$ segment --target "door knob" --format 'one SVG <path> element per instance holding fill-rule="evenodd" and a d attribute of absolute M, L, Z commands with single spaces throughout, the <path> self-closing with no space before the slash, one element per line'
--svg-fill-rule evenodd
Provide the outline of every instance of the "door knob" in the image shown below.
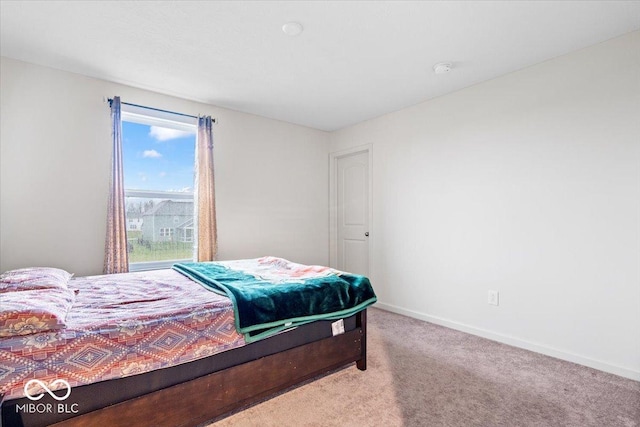
<path fill-rule="evenodd" d="M 368 237 L 369 236 L 369 232 L 365 232 L 365 236 Z"/>

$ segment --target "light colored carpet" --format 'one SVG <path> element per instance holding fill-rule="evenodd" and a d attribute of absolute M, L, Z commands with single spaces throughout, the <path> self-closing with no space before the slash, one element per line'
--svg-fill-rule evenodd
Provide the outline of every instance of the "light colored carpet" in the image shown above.
<path fill-rule="evenodd" d="M 640 426 L 640 383 L 603 372 L 406 317 L 376 309 L 369 309 L 368 369 L 364 373 L 353 366 L 337 371 L 210 424 L 215 427 L 234 426 L 459 426 L 622 426 L 627 427 Z"/>

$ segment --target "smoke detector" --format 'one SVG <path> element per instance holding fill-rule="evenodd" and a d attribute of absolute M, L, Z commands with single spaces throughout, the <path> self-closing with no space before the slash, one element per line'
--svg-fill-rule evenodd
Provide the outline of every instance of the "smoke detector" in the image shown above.
<path fill-rule="evenodd" d="M 445 74 L 451 71 L 452 67 L 452 63 L 439 63 L 434 65 L 433 69 L 436 74 Z"/>
<path fill-rule="evenodd" d="M 282 26 L 282 31 L 286 34 L 290 36 L 296 36 L 302 33 L 303 31 L 303 27 L 300 23 L 294 22 L 288 22 Z"/>

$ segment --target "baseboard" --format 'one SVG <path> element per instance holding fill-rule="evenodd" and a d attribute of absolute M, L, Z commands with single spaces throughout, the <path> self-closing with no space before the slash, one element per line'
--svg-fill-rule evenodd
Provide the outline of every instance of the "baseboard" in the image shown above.
<path fill-rule="evenodd" d="M 483 329 L 435 316 L 430 315 L 389 304 L 379 302 L 374 306 L 377 308 L 436 324 L 453 329 L 516 347 L 521 348 L 582 365 L 637 381 L 640 381 L 640 372 L 583 356 L 549 347 L 510 336 Z"/>

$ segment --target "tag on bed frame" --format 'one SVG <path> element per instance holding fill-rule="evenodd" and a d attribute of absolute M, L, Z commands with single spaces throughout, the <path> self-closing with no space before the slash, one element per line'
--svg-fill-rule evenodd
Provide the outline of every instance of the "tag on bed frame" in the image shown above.
<path fill-rule="evenodd" d="M 344 325 L 344 321 L 345 320 L 341 319 L 337 321 L 331 323 L 333 337 L 340 334 L 342 334 L 345 332 Z"/>

